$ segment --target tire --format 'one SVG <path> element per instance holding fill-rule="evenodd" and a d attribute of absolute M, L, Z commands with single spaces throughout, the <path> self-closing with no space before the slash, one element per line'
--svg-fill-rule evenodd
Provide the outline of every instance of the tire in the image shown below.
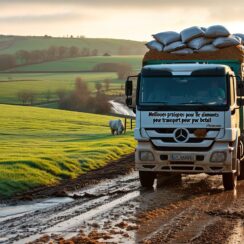
<path fill-rule="evenodd" d="M 223 185 L 225 190 L 234 190 L 236 188 L 237 182 L 237 177 L 236 173 L 225 173 L 222 175 L 223 181 Z"/>
<path fill-rule="evenodd" d="M 142 187 L 151 188 L 153 187 L 154 181 L 156 177 L 156 174 L 154 172 L 146 171 L 139 171 L 139 176 L 140 182 Z"/>
<path fill-rule="evenodd" d="M 240 174 L 237 178 L 238 182 L 240 180 L 244 180 L 244 161 L 243 159 L 240 163 Z"/>

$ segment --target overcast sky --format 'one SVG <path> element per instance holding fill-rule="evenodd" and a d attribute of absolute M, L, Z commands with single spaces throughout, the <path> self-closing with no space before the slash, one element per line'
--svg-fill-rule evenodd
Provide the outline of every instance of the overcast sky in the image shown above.
<path fill-rule="evenodd" d="M 218 0 L 137 0 L 37 0 L 0 0 L 0 7 L 1 11 L 0 20 L 0 34 L 6 34 L 29 35 L 42 35 L 47 34 L 55 36 L 76 35 L 83 35 L 87 37 L 107 37 L 140 40 L 150 40 L 152 34 L 162 31 L 169 30 L 179 31 L 184 28 L 194 25 L 203 26 L 207 27 L 212 24 L 222 24 L 226 26 L 233 32 L 239 32 L 244 33 L 244 0 L 234 0 L 230 1 Z"/>

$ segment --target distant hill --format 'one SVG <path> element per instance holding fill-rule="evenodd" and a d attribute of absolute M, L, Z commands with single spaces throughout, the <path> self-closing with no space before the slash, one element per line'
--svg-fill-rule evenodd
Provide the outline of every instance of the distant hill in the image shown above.
<path fill-rule="evenodd" d="M 27 50 L 27 51 L 47 49 L 52 46 L 61 46 L 68 47 L 75 46 L 81 49 L 83 48 L 87 48 L 91 50 L 96 49 L 98 50 L 98 55 L 102 55 L 106 53 L 113 55 L 139 55 L 144 54 L 146 49 L 143 42 L 128 40 L 119 39 L 97 38 L 83 38 L 85 37 L 77 38 L 54 37 L 44 36 L 40 37 L 30 36 L 8 36 L 0 35 L 0 54 L 14 54 L 20 50 Z"/>

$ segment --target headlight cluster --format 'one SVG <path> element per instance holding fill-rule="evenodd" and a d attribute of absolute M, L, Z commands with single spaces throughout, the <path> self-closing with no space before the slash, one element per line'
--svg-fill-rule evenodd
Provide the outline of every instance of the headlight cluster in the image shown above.
<path fill-rule="evenodd" d="M 140 155 L 140 160 L 143 161 L 154 161 L 154 157 L 152 153 L 153 152 L 145 151 L 141 151 L 139 155 Z"/>
<path fill-rule="evenodd" d="M 227 157 L 226 152 L 222 151 L 217 151 L 219 152 L 213 152 L 210 159 L 211 162 L 218 162 L 216 163 L 221 162 L 225 162 L 226 158 Z"/>

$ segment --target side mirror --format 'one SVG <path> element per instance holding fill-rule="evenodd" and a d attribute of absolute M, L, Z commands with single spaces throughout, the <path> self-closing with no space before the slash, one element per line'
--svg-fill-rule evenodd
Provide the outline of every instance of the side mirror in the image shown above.
<path fill-rule="evenodd" d="M 237 84 L 237 96 L 244 96 L 244 81 L 242 80 L 240 76 L 233 76 L 236 78 Z"/>
<path fill-rule="evenodd" d="M 125 86 L 125 94 L 127 97 L 132 96 L 133 90 L 133 84 L 132 80 L 127 79 Z"/>
<path fill-rule="evenodd" d="M 244 105 L 244 99 L 242 98 L 237 98 L 237 105 L 240 107 Z"/>
<path fill-rule="evenodd" d="M 240 96 L 244 96 L 244 85 L 243 80 L 240 84 L 239 82 L 237 86 L 238 87 L 237 91 L 237 95 Z"/>
<path fill-rule="evenodd" d="M 126 100 L 126 104 L 128 107 L 132 106 L 132 101 L 133 103 L 132 98 L 133 97 L 127 97 Z"/>

